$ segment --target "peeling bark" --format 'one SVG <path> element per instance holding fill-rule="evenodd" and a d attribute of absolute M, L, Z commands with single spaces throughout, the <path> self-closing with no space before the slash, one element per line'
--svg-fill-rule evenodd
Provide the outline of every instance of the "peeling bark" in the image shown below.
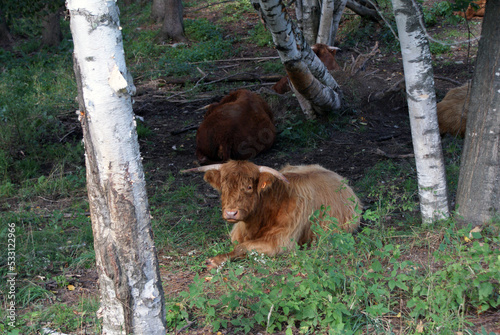
<path fill-rule="evenodd" d="M 84 142 L 88 193 L 100 290 L 101 306 L 97 315 L 102 318 L 102 328 L 104 334 L 165 334 L 166 329 L 163 291 L 156 252 L 153 242 L 147 196 L 132 107 L 131 94 L 135 91 L 126 67 L 118 11 L 115 3 L 104 0 L 68 0 L 67 5 L 70 15 L 70 24 L 74 45 L 74 69 L 78 87 L 79 119 L 82 125 Z"/>
<path fill-rule="evenodd" d="M 290 81 L 296 92 L 303 96 L 298 98 L 307 117 L 313 118 L 315 114 L 322 115 L 341 108 L 341 93 L 340 88 L 319 58 L 313 52 L 305 40 L 301 31 L 293 25 L 287 14 L 284 6 L 280 0 L 261 1 L 253 0 L 253 5 L 259 12 L 271 34 L 281 60 L 290 79 Z M 304 103 L 305 99 L 309 103 Z"/>
<path fill-rule="evenodd" d="M 427 38 L 419 19 L 421 11 L 413 6 L 417 4 L 411 0 L 392 0 L 401 47 L 411 130 L 417 170 L 421 215 L 424 223 L 429 223 L 449 216 L 445 169 L 437 118 L 436 100 L 431 55 Z"/>

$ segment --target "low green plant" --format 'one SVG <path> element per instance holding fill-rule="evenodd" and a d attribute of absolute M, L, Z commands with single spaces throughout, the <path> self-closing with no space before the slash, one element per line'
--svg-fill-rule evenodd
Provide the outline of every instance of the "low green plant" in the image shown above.
<path fill-rule="evenodd" d="M 249 31 L 249 41 L 256 44 L 257 46 L 261 47 L 265 47 L 265 46 L 269 47 L 273 46 L 273 41 L 271 33 L 269 32 L 263 24 L 259 22 L 256 26 Z"/>
<path fill-rule="evenodd" d="M 227 263 L 223 270 L 214 271 L 204 278 L 197 275 L 187 291 L 181 292 L 178 298 L 169 302 L 171 327 L 179 329 L 187 324 L 188 315 L 202 316 L 215 332 L 222 328 L 230 328 L 246 333 L 258 326 L 264 327 L 269 334 L 279 331 L 291 334 L 294 329 L 304 334 L 319 333 L 331 333 L 356 334 L 368 331 L 374 333 L 387 331 L 387 318 L 399 318 L 410 331 L 428 334 L 469 330 L 470 325 L 465 318 L 465 312 L 472 310 L 482 312 L 499 306 L 500 251 L 496 247 L 500 241 L 498 234 L 488 236 L 472 231 L 470 227 L 457 229 L 450 220 L 434 227 L 436 234 L 444 234 L 444 239 L 437 247 L 433 245 L 419 252 L 427 252 L 431 266 L 414 262 L 406 256 L 420 237 L 418 233 L 396 239 L 385 232 L 367 227 L 355 235 L 338 232 L 335 218 L 324 217 L 324 211 L 317 211 L 312 215 L 313 229 L 318 237 L 312 248 L 294 248 L 279 260 L 250 253 L 246 261 Z M 320 215 L 331 222 L 330 229 L 322 229 L 314 223 Z M 279 269 L 272 264 L 276 262 L 280 262 Z M 463 239 L 469 235 L 469 242 Z"/>
<path fill-rule="evenodd" d="M 431 54 L 435 55 L 439 55 L 444 54 L 450 52 L 451 48 L 451 46 L 450 45 L 437 42 L 430 42 L 429 45 Z"/>
<path fill-rule="evenodd" d="M 254 13 L 255 11 L 251 4 L 250 0 L 238 0 L 224 6 L 222 10 L 225 16 L 221 20 L 221 22 L 228 23 L 240 22 L 245 20 L 245 13 Z"/>
<path fill-rule="evenodd" d="M 327 138 L 328 134 L 328 130 L 326 124 L 315 120 L 305 120 L 296 115 L 292 115 L 286 119 L 279 130 L 280 134 L 277 141 L 301 148 L 315 148 L 319 143 Z"/>

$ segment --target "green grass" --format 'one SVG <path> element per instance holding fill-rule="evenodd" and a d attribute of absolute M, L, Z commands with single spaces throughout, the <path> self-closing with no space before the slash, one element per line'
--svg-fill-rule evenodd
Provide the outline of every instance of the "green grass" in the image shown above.
<path fill-rule="evenodd" d="M 291 334 L 293 328 L 304 334 L 329 333 L 358 334 L 362 331 L 374 333 L 384 332 L 393 318 L 404 324 L 405 333 L 417 333 L 419 325 L 424 325 L 424 334 L 438 333 L 443 334 L 469 330 L 471 325 L 464 315 L 472 310 L 485 311 L 499 307 L 498 282 L 500 278 L 499 250 L 495 247 L 500 241 L 497 231 L 469 235 L 470 228 L 457 229 L 450 220 L 434 225 L 432 235 L 422 231 L 407 232 L 403 235 L 389 234 L 377 224 L 366 227 L 358 234 L 332 234 L 318 229 L 319 239 L 314 249 L 293 249 L 289 255 L 274 259 L 257 255 L 245 261 L 227 264 L 223 271 L 213 271 L 209 278 L 196 276 L 189 289 L 168 302 L 169 310 L 167 317 L 170 327 L 178 329 L 186 325 L 189 314 L 204 318 L 204 324 L 213 327 L 213 331 L 230 327 L 245 333 L 260 325 L 269 332 L 284 331 Z M 428 258 L 426 262 L 416 262 L 409 257 L 413 251 Z M 464 241 L 464 236 L 472 236 L 468 243 Z"/>

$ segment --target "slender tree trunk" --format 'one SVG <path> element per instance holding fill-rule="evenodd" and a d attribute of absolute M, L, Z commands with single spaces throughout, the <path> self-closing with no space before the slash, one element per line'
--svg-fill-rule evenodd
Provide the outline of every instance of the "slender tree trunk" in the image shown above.
<path fill-rule="evenodd" d="M 46 7 L 47 14 L 44 17 L 42 21 L 43 28 L 42 33 L 42 44 L 46 46 L 50 46 L 55 47 L 59 46 L 59 45 L 62 40 L 62 32 L 60 22 L 60 12 L 58 8 L 55 12 L 49 12 L 47 5 Z"/>
<path fill-rule="evenodd" d="M 332 32 L 333 18 L 333 13 L 335 8 L 335 4 L 334 0 L 323 0 L 321 8 L 321 17 L 316 40 L 315 38 L 316 43 L 321 43 L 334 46 L 330 43 L 330 37 Z"/>
<path fill-rule="evenodd" d="M 166 2 L 163 0 L 153 0 L 151 10 L 151 20 L 156 23 L 162 23 L 164 20 L 165 15 L 166 11 Z"/>
<path fill-rule="evenodd" d="M 318 30 L 321 18 L 321 8 L 319 0 L 297 0 L 296 13 L 298 20 L 298 26 L 302 31 L 305 39 L 309 45 L 313 45 L 316 41 L 318 33 Z M 297 14 L 297 10 L 301 12 Z"/>
<path fill-rule="evenodd" d="M 6 22 L 5 16 L 1 8 L 0 9 L 0 47 L 4 47 L 9 46 L 13 43 L 13 39 L 10 33 L 10 31 Z"/>
<path fill-rule="evenodd" d="M 305 115 L 311 117 L 317 114 L 324 114 L 340 108 L 341 104 L 341 93 L 340 88 L 334 79 L 323 64 L 311 49 L 298 28 L 293 26 L 287 15 L 285 8 L 280 0 L 263 1 L 253 0 L 253 5 L 260 13 L 267 27 L 271 33 L 278 53 L 292 84 L 294 88 L 308 103 L 310 110 L 304 110 Z"/>
<path fill-rule="evenodd" d="M 398 31 L 401 46 L 411 129 L 417 170 L 420 202 L 423 223 L 429 223 L 441 218 L 449 216 L 445 170 L 436 110 L 436 98 L 434 88 L 434 81 L 430 50 L 426 35 L 420 23 L 421 12 L 413 5 L 417 4 L 412 0 L 392 0 Z"/>
<path fill-rule="evenodd" d="M 331 46 L 334 46 L 334 44 L 340 21 L 346 5 L 347 1 L 348 0 L 340 0 L 336 1 L 336 5 L 337 4 L 334 8 L 332 19 L 331 30 L 329 39 L 329 43 L 325 43 Z"/>
<path fill-rule="evenodd" d="M 163 19 L 163 23 L 161 31 L 159 37 L 160 41 L 165 42 L 171 40 L 174 42 L 183 42 L 187 40 L 184 34 L 183 17 L 183 6 L 181 0 L 163 0 L 165 3 L 165 13 Z"/>
<path fill-rule="evenodd" d="M 125 61 L 117 4 L 106 0 L 67 0 L 67 7 L 70 13 L 70 24 L 74 45 L 74 66 L 79 92 L 80 118 L 84 137 L 88 190 L 101 299 L 101 306 L 98 313 L 102 318 L 103 334 L 166 334 L 164 298 L 156 252 L 153 242 L 146 190 L 130 95 L 135 89 L 130 81 Z"/>
<path fill-rule="evenodd" d="M 500 1 L 487 1 L 483 22 L 476 63 L 476 67 L 472 82 L 471 95 L 467 119 L 465 142 L 462 154 L 460 172 L 457 193 L 457 211 L 464 219 L 466 223 L 470 223 L 474 226 L 483 224 L 499 216 L 500 206 L 500 26 L 497 21 L 500 16 Z"/>

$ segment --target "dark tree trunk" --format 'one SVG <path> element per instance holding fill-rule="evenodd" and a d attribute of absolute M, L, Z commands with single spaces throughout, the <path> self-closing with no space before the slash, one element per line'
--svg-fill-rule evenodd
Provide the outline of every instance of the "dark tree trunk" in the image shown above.
<path fill-rule="evenodd" d="M 156 23 L 162 23 L 164 19 L 166 11 L 166 4 L 165 0 L 153 0 L 151 11 L 151 20 Z"/>
<path fill-rule="evenodd" d="M 162 28 L 159 37 L 161 42 L 165 42 L 171 40 L 174 42 L 182 42 L 187 40 L 184 34 L 183 17 L 183 6 L 181 0 L 163 0 L 165 4 L 165 15 L 164 15 Z"/>
<path fill-rule="evenodd" d="M 44 16 L 42 24 L 43 25 L 42 40 L 42 44 L 45 46 L 58 47 L 62 39 L 62 33 L 60 23 L 60 12 L 58 9 L 56 12 L 48 13 Z"/>
<path fill-rule="evenodd" d="M 5 16 L 3 12 L 0 7 L 0 47 L 7 47 L 11 45 L 13 43 L 13 39 L 10 33 L 8 26 L 6 22 Z"/>
<path fill-rule="evenodd" d="M 469 223 L 475 226 L 486 223 L 499 215 L 500 205 L 500 37 L 500 26 L 497 21 L 500 16 L 500 1 L 487 1 L 485 15 L 483 21 L 481 39 L 479 43 L 475 72 L 473 77 L 465 140 L 461 161 L 460 173 L 457 194 L 457 211 L 464 219 L 465 224 Z"/>
<path fill-rule="evenodd" d="M 364 1 L 358 0 L 359 1 L 353 0 L 348 0 L 346 4 L 346 7 L 364 18 L 368 19 L 377 23 L 382 23 L 382 19 L 376 10 L 368 3 Z"/>

